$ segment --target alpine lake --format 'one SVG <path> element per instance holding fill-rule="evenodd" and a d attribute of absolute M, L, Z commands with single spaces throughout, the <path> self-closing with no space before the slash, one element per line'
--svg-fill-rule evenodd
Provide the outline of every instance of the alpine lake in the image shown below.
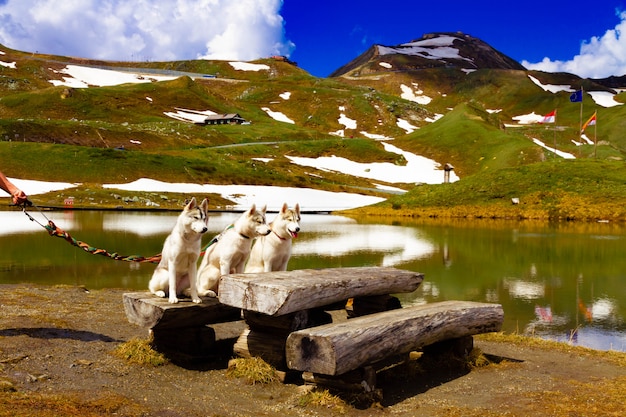
<path fill-rule="evenodd" d="M 626 226 L 612 223 L 594 223 L 479 220 L 420 220 L 401 218 L 375 218 L 355 219 L 338 215 L 302 214 L 301 234 L 294 241 L 288 270 L 367 266 L 387 266 L 424 273 L 424 282 L 413 294 L 396 294 L 404 306 L 447 300 L 467 300 L 502 304 L 505 315 L 503 331 L 567 342 L 600 350 L 626 351 Z M 0 211 L 0 284 L 77 285 L 88 289 L 121 288 L 131 291 L 146 290 L 155 264 L 116 260 L 87 252 L 48 232 L 43 226 L 49 219 L 75 239 L 111 253 L 149 257 L 160 253 L 164 240 L 174 226 L 178 213 L 153 211 L 89 211 L 85 210 L 29 212 L 35 222 L 20 210 Z M 210 213 L 209 230 L 203 240 L 203 245 L 234 221 L 240 213 Z M 268 212 L 268 221 L 276 215 Z"/>

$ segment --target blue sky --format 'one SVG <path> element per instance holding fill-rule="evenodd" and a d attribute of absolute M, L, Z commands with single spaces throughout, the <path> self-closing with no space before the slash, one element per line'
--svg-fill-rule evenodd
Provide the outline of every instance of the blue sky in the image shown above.
<path fill-rule="evenodd" d="M 430 32 L 460 31 L 481 39 L 529 68 L 550 71 L 568 71 L 584 77 L 603 77 L 626 74 L 626 0 L 599 0 L 591 1 L 565 0 L 512 2 L 504 1 L 419 1 L 397 0 L 374 1 L 306 0 L 119 0 L 0 0 L 0 43 L 14 49 L 109 60 L 153 61 L 206 58 L 210 59 L 249 60 L 279 54 L 288 56 L 313 75 L 323 77 L 356 57 L 374 44 L 395 45 L 408 42 Z"/>
<path fill-rule="evenodd" d="M 285 0 L 281 14 L 285 20 L 286 37 L 296 45 L 291 57 L 302 67 L 317 76 L 325 76 L 369 48 L 372 44 L 395 45 L 408 42 L 430 32 L 453 32 L 460 31 L 481 39 L 496 49 L 516 60 L 537 63 L 547 57 L 552 61 L 569 61 L 581 53 L 581 45 L 595 37 L 601 38 L 609 30 L 614 30 L 625 18 L 617 14 L 626 10 L 626 2 L 601 0 L 589 1 L 570 0 L 516 1 L 455 1 L 409 1 L 395 0 L 350 2 L 326 0 L 311 1 Z M 626 24 L 621 42 L 622 54 L 621 60 L 623 72 L 619 75 L 626 74 Z"/>

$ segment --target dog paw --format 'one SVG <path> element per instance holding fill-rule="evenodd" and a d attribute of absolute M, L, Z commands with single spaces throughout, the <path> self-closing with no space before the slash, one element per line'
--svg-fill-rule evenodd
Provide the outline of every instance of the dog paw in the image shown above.
<path fill-rule="evenodd" d="M 197 292 L 199 293 L 197 294 L 202 297 L 207 297 L 216 298 L 217 296 L 216 292 L 212 290 L 205 290 Z"/>
<path fill-rule="evenodd" d="M 165 292 L 163 291 L 157 291 L 153 293 L 155 294 L 153 295 L 155 295 L 161 298 L 165 298 L 166 296 Z"/>
<path fill-rule="evenodd" d="M 203 301 L 199 298 L 195 298 L 191 300 L 194 302 L 192 303 L 201 304 L 202 302 Z"/>
<path fill-rule="evenodd" d="M 175 304 L 179 302 L 178 298 L 176 297 L 169 297 L 169 300 L 168 298 L 169 303 Z"/>

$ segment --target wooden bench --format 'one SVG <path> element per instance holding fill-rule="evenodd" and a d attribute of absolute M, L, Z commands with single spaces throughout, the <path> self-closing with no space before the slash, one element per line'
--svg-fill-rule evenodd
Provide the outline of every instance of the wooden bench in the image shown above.
<path fill-rule="evenodd" d="M 501 305 L 461 301 L 444 301 L 372 314 L 338 323 L 324 325 L 292 332 L 287 338 L 286 347 L 287 367 L 296 370 L 333 376 L 341 375 L 367 365 L 371 365 L 391 357 L 409 353 L 446 340 L 461 339 L 478 334 L 500 331 L 504 316 Z"/>
<path fill-rule="evenodd" d="M 462 349 L 471 350 L 473 335 L 501 330 L 503 314 L 501 305 L 458 301 L 448 301 L 404 308 L 394 294 L 414 292 L 423 281 L 423 273 L 384 267 L 355 267 L 351 268 L 333 268 L 225 275 L 221 278 L 218 298 L 204 298 L 202 304 L 194 304 L 189 299 L 173 305 L 146 292 L 124 294 L 124 306 L 130 322 L 149 328 L 158 340 L 157 346 L 164 349 L 185 349 L 193 354 L 207 350 L 211 341 L 210 327 L 217 323 L 245 319 L 231 353 L 241 357 L 261 357 L 282 372 L 298 372 L 306 381 L 323 384 L 357 375 L 355 386 L 374 391 L 376 371 L 386 362 L 395 361 L 413 351 L 427 349 L 446 342 L 459 343 Z M 181 328 L 185 328 L 187 336 L 181 338 Z"/>
<path fill-rule="evenodd" d="M 209 356 L 218 338 L 215 331 L 216 324 L 241 321 L 241 310 L 221 303 L 215 298 L 203 297 L 201 305 L 194 303 L 188 298 L 184 298 L 177 304 L 170 304 L 167 298 L 161 298 L 147 292 L 123 293 L 123 302 L 126 315 L 130 323 L 149 329 L 154 347 L 158 350 L 176 359 L 191 360 Z M 234 337 L 231 330 L 223 333 L 222 338 Z M 241 324 L 235 331 L 240 332 L 245 325 Z"/>
<path fill-rule="evenodd" d="M 241 308 L 248 327 L 236 342 L 234 349 L 236 355 L 244 357 L 258 356 L 280 369 L 302 372 L 304 380 L 316 384 L 359 387 L 366 391 L 375 391 L 377 370 L 393 362 L 397 363 L 410 352 L 440 346 L 445 343 L 468 353 L 473 347 L 473 335 L 501 330 L 504 315 L 501 305 L 459 301 L 448 301 L 402 308 L 398 299 L 389 295 L 417 290 L 423 279 L 422 273 L 383 267 L 363 267 L 359 268 L 336 268 L 252 274 L 234 274 L 222 277 L 218 298 L 223 303 Z M 326 313 L 338 307 L 344 308 L 348 299 L 350 311 L 341 319 Z"/>
<path fill-rule="evenodd" d="M 383 306 L 400 303 L 372 302 L 372 300 L 388 300 L 388 293 L 403 293 L 415 291 L 423 280 L 423 274 L 399 269 L 382 267 L 355 267 L 345 268 L 306 269 L 302 270 L 262 273 L 233 274 L 222 277 L 219 287 L 219 302 L 243 309 L 244 318 L 248 327 L 242 334 L 234 345 L 234 354 L 241 357 L 260 357 L 278 369 L 284 371 L 290 371 L 286 364 L 285 347 L 287 338 L 291 332 L 333 322 L 328 310 L 345 309 L 346 301 L 353 298 L 356 305 L 366 304 L 360 302 L 361 298 L 369 300 L 370 305 Z"/>

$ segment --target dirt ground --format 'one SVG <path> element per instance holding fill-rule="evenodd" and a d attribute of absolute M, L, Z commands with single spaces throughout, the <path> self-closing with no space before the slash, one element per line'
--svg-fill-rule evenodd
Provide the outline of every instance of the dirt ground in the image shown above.
<path fill-rule="evenodd" d="M 148 338 L 147 330 L 128 323 L 122 304 L 123 289 L 90 291 L 84 288 L 23 285 L 0 285 L 0 415 L 38 415 L 41 398 L 71 398 L 74 403 L 85 405 L 88 415 L 149 416 L 175 417 L 182 416 L 386 416 L 439 416 L 612 415 L 610 407 L 598 412 L 597 404 L 606 401 L 603 396 L 616 383 L 626 379 L 626 363 L 578 349 L 552 349 L 521 343 L 507 343 L 477 339 L 474 345 L 499 363 L 469 370 L 463 368 L 442 370 L 416 376 L 400 371 L 390 372 L 382 379 L 383 401 L 368 408 L 300 404 L 306 387 L 299 382 L 287 383 L 251 384 L 226 374 L 229 353 L 217 355 L 210 361 L 189 366 L 182 366 L 172 363 L 157 367 L 132 364 L 110 353 L 120 344 L 133 338 Z M 6 414 L 21 397 L 38 397 L 32 404 L 20 405 L 16 414 Z M 580 404 L 574 413 L 565 407 L 563 412 L 554 411 L 554 403 L 560 401 Z M 64 410 L 49 415 L 79 415 Z M 596 393 L 590 387 L 599 387 Z"/>

